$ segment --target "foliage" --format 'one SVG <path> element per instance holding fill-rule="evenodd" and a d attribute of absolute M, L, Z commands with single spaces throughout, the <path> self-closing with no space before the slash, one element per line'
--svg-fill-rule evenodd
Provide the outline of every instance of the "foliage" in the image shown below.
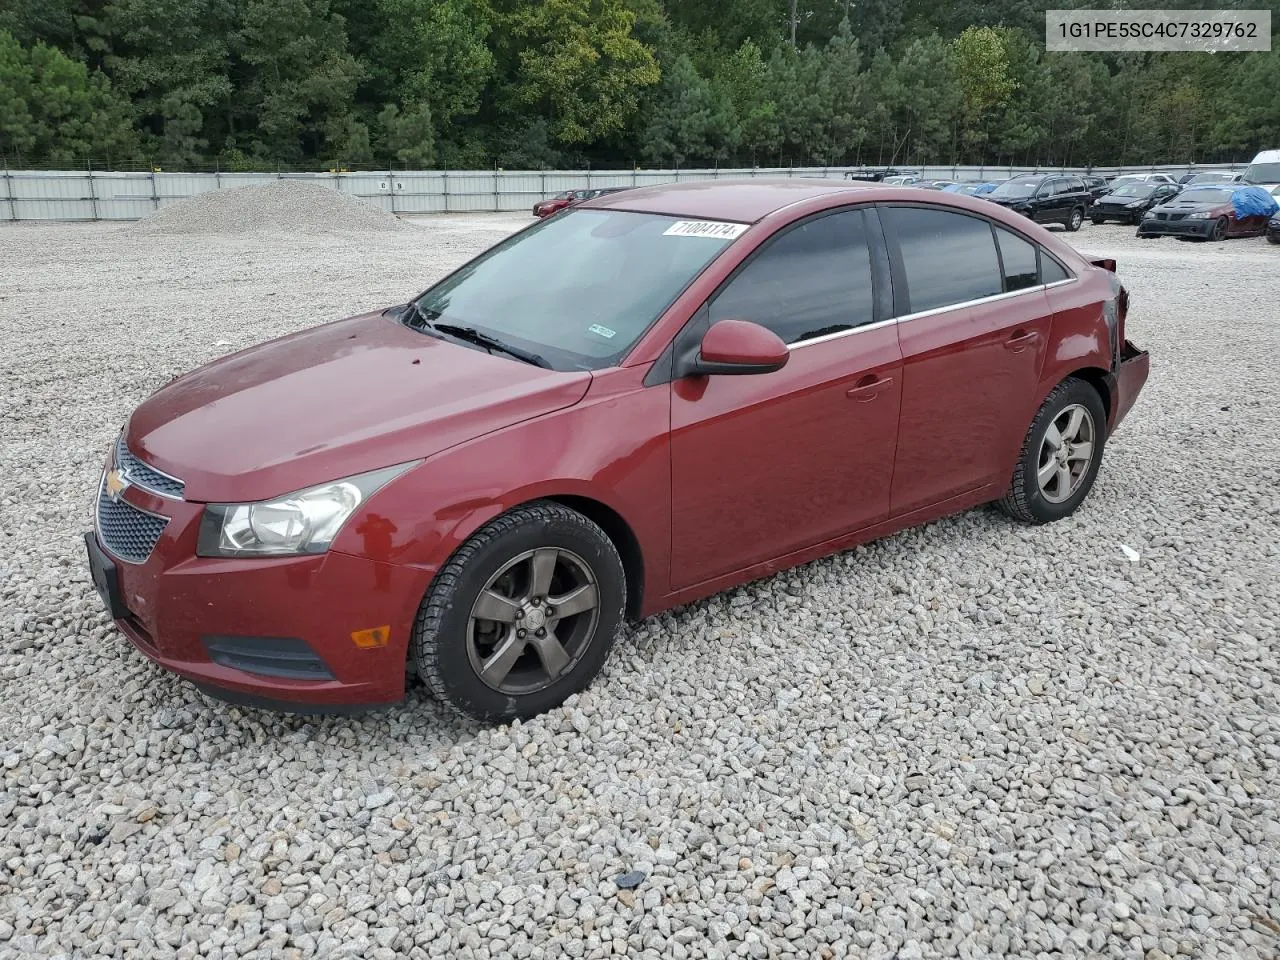
<path fill-rule="evenodd" d="M 11 164 L 27 159 L 63 164 L 108 160 L 164 164 L 168 169 L 213 162 L 239 169 L 277 164 L 445 167 L 595 165 L 1027 163 L 1111 164 L 1246 159 L 1256 150 L 1280 145 L 1280 54 L 1045 54 L 1044 4 L 1035 0 L 493 0 L 1 0 L 0 5 L 0 150 Z M 1257 0 L 1223 0 L 1223 6 L 1257 7 Z"/>

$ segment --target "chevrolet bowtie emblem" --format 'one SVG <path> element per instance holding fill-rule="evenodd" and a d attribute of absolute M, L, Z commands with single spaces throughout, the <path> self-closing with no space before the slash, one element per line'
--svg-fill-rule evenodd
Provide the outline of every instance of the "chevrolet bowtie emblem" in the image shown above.
<path fill-rule="evenodd" d="M 122 492 L 129 486 L 129 482 L 124 472 L 117 468 L 110 471 L 106 474 L 105 483 L 105 491 L 110 499 L 114 501 L 118 500 Z"/>

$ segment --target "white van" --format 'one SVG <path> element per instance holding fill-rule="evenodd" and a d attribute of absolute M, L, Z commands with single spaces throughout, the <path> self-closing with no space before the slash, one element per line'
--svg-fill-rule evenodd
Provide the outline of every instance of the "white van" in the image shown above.
<path fill-rule="evenodd" d="M 1259 186 L 1271 192 L 1275 187 L 1280 186 L 1280 149 L 1261 151 L 1253 160 L 1250 166 L 1246 169 L 1241 178 L 1240 183 Z"/>

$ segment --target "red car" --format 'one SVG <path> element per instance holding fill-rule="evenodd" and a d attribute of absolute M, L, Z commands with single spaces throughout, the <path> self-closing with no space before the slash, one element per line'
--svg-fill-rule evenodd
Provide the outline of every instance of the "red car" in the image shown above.
<path fill-rule="evenodd" d="M 586 685 L 601 666 L 624 617 L 642 617 L 904 528 L 994 500 L 1019 520 L 1042 524 L 1072 514 L 1093 486 L 1105 445 L 1148 377 L 1148 356 L 1124 339 L 1128 296 L 1109 261 L 1087 259 L 1028 219 L 977 198 L 874 184 L 799 179 L 662 185 L 599 198 L 512 235 L 405 305 L 326 324 L 224 358 L 171 382 L 137 408 L 109 455 L 97 502 L 96 530 L 86 536 L 92 575 L 119 628 L 148 658 L 233 702 L 306 710 L 349 709 L 401 700 L 409 661 L 440 697 L 472 716 L 495 721 L 542 712 Z"/>
<path fill-rule="evenodd" d="M 572 190 L 563 192 L 551 198 L 540 201 L 533 206 L 532 212 L 535 217 L 543 218 L 551 215 L 565 208 L 605 194 L 614 193 L 627 188 L 607 188 Z"/>
<path fill-rule="evenodd" d="M 1164 236 L 1175 236 L 1180 239 L 1222 241 L 1230 238 L 1260 236 L 1266 233 L 1268 216 L 1237 216 L 1233 195 L 1240 186 L 1233 184 L 1226 185 L 1188 186 L 1185 191 L 1152 208 L 1143 215 L 1136 236 L 1140 238 L 1154 238 Z"/>

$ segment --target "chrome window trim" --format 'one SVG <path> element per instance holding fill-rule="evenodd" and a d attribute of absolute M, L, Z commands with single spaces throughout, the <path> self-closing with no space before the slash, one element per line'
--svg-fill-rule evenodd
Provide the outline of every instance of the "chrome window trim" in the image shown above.
<path fill-rule="evenodd" d="M 802 347 L 831 341 L 862 332 L 954 311 L 1043 291 L 1068 284 L 1078 282 L 1078 277 L 1070 277 L 1063 280 L 981 298 L 887 319 L 788 344 L 789 351 Z"/>

